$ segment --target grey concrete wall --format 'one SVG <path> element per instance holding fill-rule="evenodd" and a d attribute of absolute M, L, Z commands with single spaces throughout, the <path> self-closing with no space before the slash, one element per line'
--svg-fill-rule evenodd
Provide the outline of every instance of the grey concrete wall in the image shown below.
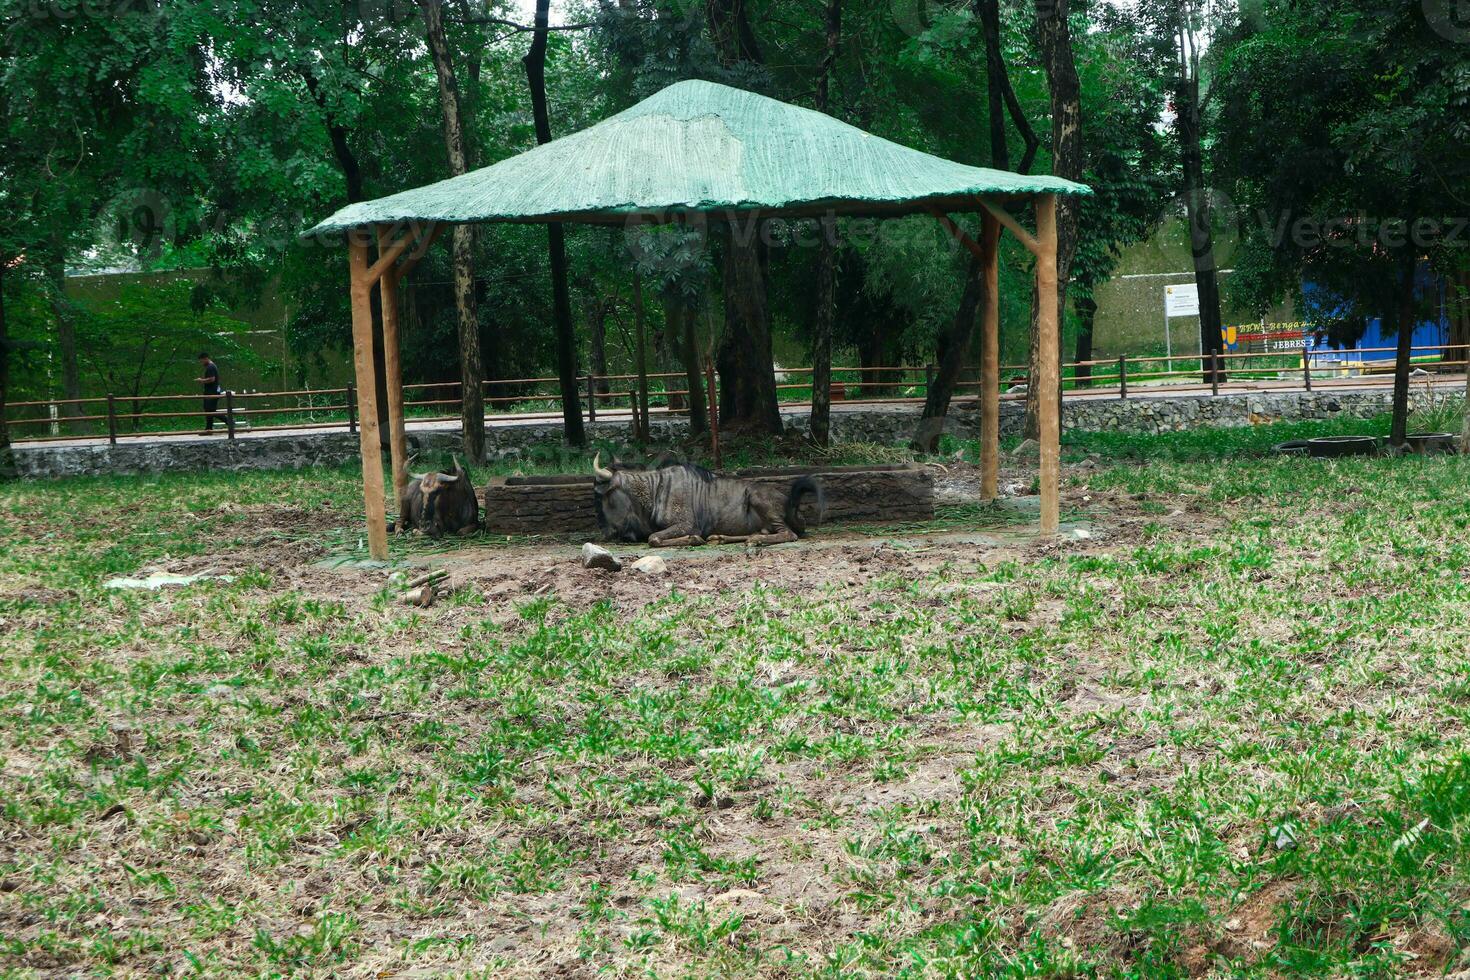
<path fill-rule="evenodd" d="M 232 442 L 221 438 L 92 445 L 15 448 L 22 476 L 45 477 L 173 471 L 290 469 L 346 462 L 358 458 L 358 437 L 345 431 L 252 436 Z M 1282 420 L 1325 419 L 1343 416 L 1368 418 L 1390 411 L 1391 391 L 1385 390 L 1301 393 L 1293 392 L 1079 400 L 1064 404 L 1064 428 L 1097 431 L 1165 432 L 1204 426 L 1242 426 Z M 910 438 L 919 414 L 918 406 L 875 406 L 868 408 L 842 408 L 832 413 L 832 433 L 835 441 L 903 444 Z M 524 458 L 560 446 L 561 426 L 557 421 L 491 426 L 487 431 L 487 454 L 496 459 Z M 416 452 L 432 454 L 459 450 L 458 432 L 435 430 L 409 433 Z M 978 438 L 978 420 L 973 400 L 955 404 L 945 430 L 960 438 Z M 587 433 L 593 441 L 620 444 L 628 439 L 627 421 L 590 423 Z M 1001 429 L 1003 437 L 1020 434 L 1024 409 L 1019 402 L 1001 403 Z M 685 435 L 685 421 L 655 419 L 651 427 L 655 442 L 673 443 Z M 800 412 L 786 415 L 788 429 L 805 432 L 809 415 Z"/>

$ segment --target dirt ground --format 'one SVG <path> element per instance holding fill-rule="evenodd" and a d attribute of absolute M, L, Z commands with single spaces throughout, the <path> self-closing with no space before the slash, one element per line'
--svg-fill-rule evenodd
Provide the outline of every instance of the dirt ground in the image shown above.
<path fill-rule="evenodd" d="M 664 576 L 583 568 L 577 542 L 452 541 L 404 555 L 412 569 L 445 569 L 450 593 L 416 615 L 412 636 L 456 637 L 489 622 L 502 629 L 506 645 L 533 629 L 519 609 L 537 598 L 555 599 L 553 618 L 564 618 L 606 602 L 623 619 L 674 593 L 706 599 L 711 622 L 734 620 L 756 587 L 824 600 L 880 627 L 892 614 L 872 604 L 875 593 L 932 608 L 947 605 L 943 587 L 917 596 L 904 591 L 939 570 L 967 571 L 1008 561 L 1031 563 L 1064 553 L 1106 553 L 1137 540 L 1145 525 L 1166 526 L 1186 536 L 1207 533 L 1216 519 L 1165 501 L 1088 488 L 1086 466 L 1069 471 L 1062 512 L 1072 518 L 1057 539 L 1039 541 L 1034 533 L 1035 500 L 1021 495 L 1031 471 L 1008 467 L 1001 484 L 1010 493 L 989 530 L 945 526 L 883 530 L 822 527 L 802 542 L 753 551 L 740 546 L 657 551 L 669 564 Z M 841 897 L 852 888 L 833 879 L 833 871 L 853 863 L 841 841 L 879 834 L 879 812 L 946 805 L 960 794 L 960 772 L 981 747 L 1002 740 L 1009 727 L 995 724 L 957 725 L 938 716 L 915 715 L 903 746 L 912 763 L 902 781 L 877 781 L 805 760 L 769 765 L 764 779 L 801 805 L 774 817 L 742 802 L 713 799 L 702 831 L 705 849 L 727 863 L 758 862 L 763 871 L 759 889 L 687 882 L 673 894 L 710 912 L 737 917 L 766 941 L 819 955 L 833 940 L 873 925 Z M 633 813 L 645 830 L 614 842 L 592 839 L 572 823 L 554 831 L 496 825 L 425 836 L 423 861 L 458 852 L 500 851 L 552 832 L 560 845 L 598 854 L 569 889 L 497 897 L 483 904 L 465 902 L 441 911 L 427 929 L 390 904 L 365 877 L 336 878 L 323 868 L 314 847 L 295 854 L 267 880 L 255 880 L 241 854 L 224 842 L 210 842 L 169 859 L 176 877 L 219 882 L 232 897 L 307 923 L 348 892 L 364 927 L 357 940 L 367 949 L 349 971 L 355 975 L 393 976 L 402 968 L 401 949 L 425 936 L 461 933 L 495 936 L 467 961 L 445 958 L 444 968 L 483 967 L 489 956 L 512 966 L 494 975 L 591 975 L 567 902 L 586 900 L 589 881 L 613 882 L 607 902 L 634 911 L 661 889 L 633 885 L 630 871 L 660 860 L 659 809 L 649 805 Z M 272 593 L 294 592 L 346 605 L 347 615 L 368 618 L 393 582 L 387 569 L 342 553 L 323 542 L 342 525 L 340 512 L 298 506 L 225 504 L 244 546 L 217 555 L 158 561 L 136 573 L 242 575 L 261 568 L 273 576 Z M 431 716 L 469 743 L 495 719 L 436 693 L 424 709 L 363 715 L 353 720 L 397 732 Z M 979 485 L 973 467 L 955 463 L 937 477 L 944 506 L 973 504 Z M 403 652 L 386 636 L 372 636 L 345 654 L 353 669 L 368 668 Z M 131 819 L 107 821 L 95 846 L 146 852 Z M 1078 674 L 1068 694 L 1077 713 L 1111 706 L 1085 674 Z M 538 787 L 556 774 L 532 772 L 524 782 L 525 805 L 552 806 Z M 800 666 L 775 664 L 764 683 L 774 689 L 802 681 Z M 959 825 L 931 827 L 926 847 L 959 846 Z M 224 962 L 238 962 L 250 929 L 221 937 Z M 160 630 L 189 611 L 158 607 L 148 626 Z M 350 770 L 354 763 L 336 747 L 324 752 L 322 765 Z M 842 821 L 843 834 L 828 833 L 808 818 L 814 812 Z M 28 753 L 10 772 L 39 771 L 42 755 Z M 627 563 L 650 550 L 619 545 L 609 548 Z M 288 685 L 277 708 L 300 710 L 299 697 Z M 421 769 L 420 761 L 407 754 L 393 763 L 407 774 Z M 201 775 L 200 787 L 175 802 L 183 811 L 211 780 Z M 1045 603 L 1030 616 L 1031 626 L 1056 615 Z M 109 653 L 125 671 L 131 649 Z M 169 960 L 146 956 L 132 965 L 164 966 Z M 633 762 L 615 778 L 647 775 Z M 983 586 L 951 585 L 969 595 Z M 1059 929 L 1072 911 L 1057 910 Z M 131 887 L 113 880 L 108 891 Z"/>
<path fill-rule="evenodd" d="M 1135 540 L 1145 524 L 1205 533 L 1218 522 L 1180 505 L 1088 488 L 1085 482 L 1091 463 L 1066 471 L 1083 482 L 1062 491 L 1064 522 L 1059 539 L 1043 541 L 1034 536 L 1036 498 L 1025 493 L 1035 473 L 1007 462 L 1000 475 L 1002 498 L 991 528 L 963 531 L 937 524 L 932 528 L 853 528 L 835 524 L 813 529 L 803 541 L 759 549 L 736 546 L 661 549 L 601 542 L 625 564 L 622 573 L 582 568 L 579 540 L 487 540 L 486 535 L 447 541 L 403 556 L 412 567 L 450 572 L 450 590 L 472 584 L 494 611 L 491 618 L 513 618 L 515 602 L 551 596 L 573 611 L 607 600 L 622 612 L 634 611 L 677 590 L 690 595 L 742 594 L 755 583 L 800 594 L 860 589 L 884 575 L 920 576 L 944 566 L 964 570 L 1008 560 L 1030 561 L 1064 552 L 1106 551 Z M 228 574 L 233 570 L 263 566 L 305 590 L 367 600 L 385 586 L 386 574 L 371 563 L 345 559 L 314 540 L 313 534 L 338 525 L 340 514 L 261 505 L 238 509 L 258 538 L 257 547 L 212 558 L 162 562 L 142 569 L 140 576 L 155 572 Z M 934 467 L 936 504 L 941 508 L 976 503 L 980 487 L 978 468 L 963 461 Z M 656 554 L 668 562 L 667 575 L 648 576 L 631 570 L 630 565 L 645 554 Z"/>

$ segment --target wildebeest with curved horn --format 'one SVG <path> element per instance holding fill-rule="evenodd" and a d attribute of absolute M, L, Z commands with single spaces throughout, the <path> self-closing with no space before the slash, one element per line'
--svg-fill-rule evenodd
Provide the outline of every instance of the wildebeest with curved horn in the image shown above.
<path fill-rule="evenodd" d="M 686 463 L 647 470 L 601 467 L 600 455 L 594 457 L 596 511 L 599 524 L 608 539 L 629 542 L 645 541 L 655 547 L 747 542 L 761 546 L 795 541 L 806 531 L 799 512 L 803 500 L 808 494 L 814 498 L 820 516 L 825 507 L 820 482 L 809 476 L 798 477 L 787 487 L 724 478 L 696 465 Z"/>
<path fill-rule="evenodd" d="M 474 533 L 479 527 L 479 503 L 472 480 L 456 456 L 452 473 L 432 472 L 415 476 L 405 489 L 400 505 L 399 529 L 417 528 L 435 539 L 449 532 L 463 536 Z"/>

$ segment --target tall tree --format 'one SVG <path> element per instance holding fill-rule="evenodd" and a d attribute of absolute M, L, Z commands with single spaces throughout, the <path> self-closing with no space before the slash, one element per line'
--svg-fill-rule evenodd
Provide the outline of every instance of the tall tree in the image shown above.
<path fill-rule="evenodd" d="M 812 351 L 812 401 L 809 427 L 812 439 L 820 446 L 828 446 L 830 438 L 830 390 L 833 322 L 836 311 L 836 239 L 837 225 L 834 217 L 819 219 L 816 297 L 817 304 Z M 823 113 L 831 113 L 830 90 L 841 42 L 842 0 L 828 0 L 825 6 L 823 55 L 818 74 L 816 94 L 816 108 Z"/>
<path fill-rule="evenodd" d="M 40 265 L 55 324 L 50 346 L 60 363 L 61 395 L 69 400 L 82 396 L 74 311 L 66 293 L 66 266 L 108 234 L 118 239 L 120 258 L 147 261 L 162 247 L 175 245 L 196 218 L 217 152 L 214 134 L 199 121 L 213 116 L 221 97 L 210 88 L 206 65 L 198 54 L 206 44 L 199 18 L 164 16 L 144 5 L 125 5 L 103 17 L 0 0 L 0 124 L 0 180 L 10 201 L 22 202 L 31 220 L 10 230 L 10 255 Z M 147 242 L 133 243 L 133 230 L 146 230 Z M 64 414 L 80 414 L 76 405 L 66 405 Z M 18 213 L 12 206 L 6 214 L 13 224 Z"/>
<path fill-rule="evenodd" d="M 698 435 L 708 430 L 701 351 L 697 328 L 698 311 L 705 301 L 706 282 L 704 222 L 641 228 L 626 235 L 637 273 L 662 297 L 665 314 L 663 342 L 667 350 L 682 362 L 687 386 L 691 433 Z M 676 399 L 670 398 L 670 408 L 674 407 Z M 675 365 L 665 365 L 667 371 Z"/>
<path fill-rule="evenodd" d="M 280 213 L 288 208 L 315 216 L 372 197 L 382 155 L 392 155 L 397 169 L 406 155 L 384 147 L 399 133 L 374 111 L 428 80 L 405 84 L 411 48 L 420 44 L 385 8 L 337 4 L 329 0 L 221 0 L 199 10 L 212 17 L 210 51 L 219 83 L 239 93 L 239 99 L 225 107 L 220 124 L 228 139 L 228 162 L 215 182 L 219 210 L 248 242 L 251 227 L 280 222 Z M 328 340 L 350 347 L 349 316 L 345 303 L 346 257 L 340 243 L 282 244 L 268 254 L 247 244 L 232 251 L 230 228 L 215 236 L 222 244 L 208 259 L 222 270 L 263 277 L 284 273 L 295 311 L 288 331 L 316 347 Z M 379 292 L 373 289 L 370 300 L 378 413 L 384 450 L 388 442 L 386 378 Z M 392 176 L 395 184 L 404 177 L 400 170 Z M 330 259 L 318 247 L 330 246 Z"/>
<path fill-rule="evenodd" d="M 5 298 L 6 275 L 12 258 L 4 247 L 0 247 L 0 480 L 16 477 L 16 465 L 11 443 L 6 410 L 9 386 L 11 353 L 11 344 L 6 317 Z"/>
<path fill-rule="evenodd" d="M 458 224 L 452 230 L 452 261 L 454 298 L 457 317 L 461 374 L 461 418 L 463 451 L 473 460 L 483 460 L 485 437 L 480 331 L 475 291 L 474 246 L 474 225 Z M 430 54 L 437 78 L 444 139 L 451 176 L 460 176 L 468 171 L 463 104 L 444 25 L 442 0 L 419 0 Z"/>
<path fill-rule="evenodd" d="M 1097 310 L 1096 289 L 1113 274 L 1125 246 L 1145 239 L 1166 214 L 1172 177 L 1168 138 L 1158 127 L 1160 108 L 1166 102 L 1169 83 L 1155 71 L 1150 42 L 1131 9 L 1103 5 L 1088 28 L 1082 65 L 1083 114 L 1088 120 L 1085 181 L 1095 192 L 1082 200 L 1069 291 L 1076 316 L 1075 375 L 1078 384 L 1088 384 L 1092 371 L 1085 363 L 1094 359 L 1093 330 Z"/>
<path fill-rule="evenodd" d="M 1465 265 L 1467 245 L 1452 220 L 1470 194 L 1470 165 L 1462 149 L 1470 128 L 1457 106 L 1470 105 L 1470 51 L 1426 21 L 1417 7 L 1380 5 L 1364 0 L 1326 0 L 1310 5 L 1268 0 L 1260 17 L 1246 20 L 1212 46 L 1218 136 L 1217 167 L 1229 177 L 1238 202 L 1259 220 L 1245 222 L 1233 283 L 1240 300 L 1261 310 L 1282 296 L 1300 297 L 1305 317 L 1338 342 L 1353 342 L 1363 334 L 1367 317 L 1379 316 L 1387 334 L 1397 334 L 1391 442 L 1402 446 L 1407 428 L 1411 340 L 1421 301 L 1419 268 L 1451 273 Z"/>
<path fill-rule="evenodd" d="M 1050 91 L 1052 175 L 1080 181 L 1084 175 L 1080 86 L 1069 23 L 1069 0 L 1036 0 L 1035 9 L 1041 58 Z M 1057 206 L 1057 270 L 1058 310 L 1065 310 L 1070 270 L 1077 243 L 1079 204 L 1077 197 L 1061 196 Z M 1041 397 L 1061 399 L 1061 390 L 1042 392 L 1036 381 L 1039 376 L 1039 329 L 1037 321 L 1038 304 L 1033 304 L 1026 419 L 1025 431 L 1028 438 L 1039 438 L 1039 407 Z"/>
<path fill-rule="evenodd" d="M 1200 5 L 1186 0 L 1174 6 L 1173 27 L 1178 70 L 1174 88 L 1175 130 L 1179 139 L 1183 191 L 1198 298 L 1202 356 L 1206 381 L 1212 380 L 1216 365 L 1211 355 L 1221 353 L 1223 344 L 1220 299 L 1213 233 L 1213 218 L 1205 172 L 1203 152 L 1203 108 L 1201 102 L 1201 34 L 1205 24 Z"/>
<path fill-rule="evenodd" d="M 933 452 L 943 431 L 948 409 L 962 369 L 967 360 L 976 328 L 977 316 L 985 299 L 986 285 L 984 268 L 977 258 L 968 255 L 965 264 L 965 284 L 958 308 L 948 329 L 939 333 L 936 344 L 937 369 L 926 390 L 926 399 L 912 444 L 918 451 Z"/>
<path fill-rule="evenodd" d="M 725 325 L 715 361 L 722 383 L 719 408 L 721 424 L 731 429 L 778 435 L 783 429 L 777 397 L 772 355 L 766 256 L 762 241 L 763 223 L 759 215 L 730 216 L 723 238 L 722 284 L 725 310 Z M 706 0 L 706 15 L 710 38 L 725 76 L 734 82 L 758 74 L 764 58 L 750 23 L 745 0 Z"/>
<path fill-rule="evenodd" d="M 564 438 L 570 445 L 581 446 L 586 440 L 581 414 L 577 377 L 575 339 L 571 316 L 564 229 L 560 223 L 549 223 L 547 227 L 549 256 L 553 290 L 553 310 L 556 334 L 556 356 L 563 412 Z M 537 0 L 533 40 L 524 59 L 524 64 L 531 94 L 536 135 L 539 145 L 552 141 L 545 83 L 545 66 L 549 27 L 549 0 Z"/>
<path fill-rule="evenodd" d="M 1001 170 L 1010 170 L 1008 138 L 1006 134 L 1005 119 L 1007 112 L 1023 140 L 1024 151 L 1016 172 L 1029 173 L 1040 143 L 1020 104 L 1010 80 L 1002 44 L 999 0 L 974 0 L 974 14 L 981 24 L 985 51 L 987 103 L 991 166 Z"/>
<path fill-rule="evenodd" d="M 66 401 L 58 408 L 63 417 L 81 416 L 81 406 L 73 401 L 82 397 L 80 377 L 75 311 L 66 291 L 66 242 L 59 234 L 52 237 L 44 254 L 47 288 L 55 321 L 56 344 L 61 368 L 62 397 Z"/>

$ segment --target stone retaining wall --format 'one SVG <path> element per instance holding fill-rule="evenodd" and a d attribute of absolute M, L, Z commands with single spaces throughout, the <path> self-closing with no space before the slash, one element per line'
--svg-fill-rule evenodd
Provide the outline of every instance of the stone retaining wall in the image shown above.
<path fill-rule="evenodd" d="M 358 436 L 344 431 L 247 437 L 232 442 L 221 437 L 146 442 L 126 440 L 118 444 L 37 447 L 17 446 L 15 453 L 21 474 L 32 477 L 143 473 L 169 471 L 290 469 L 347 462 L 358 458 Z M 1391 389 L 1328 392 L 1289 392 L 1075 400 L 1063 404 L 1065 429 L 1149 432 L 1174 431 L 1203 426 L 1241 426 L 1281 420 L 1324 419 L 1342 416 L 1368 418 L 1391 410 Z M 862 408 L 837 408 L 832 414 L 832 434 L 835 441 L 903 444 L 910 438 L 919 414 L 919 406 L 875 406 Z M 496 459 L 531 457 L 560 445 L 561 423 L 547 421 L 487 427 L 487 454 Z M 459 450 L 459 434 L 450 430 L 410 431 L 414 451 L 431 455 Z M 945 430 L 961 438 L 978 438 L 977 415 L 973 399 L 956 402 Z M 587 425 L 589 439 L 617 444 L 627 441 L 629 423 L 601 421 Z M 681 419 L 655 419 L 651 426 L 654 442 L 673 443 L 683 436 L 687 423 Z M 1019 435 L 1025 408 L 1019 401 L 1008 401 L 1001 404 L 1002 437 Z M 804 411 L 786 415 L 788 427 L 802 432 L 807 428 L 808 416 Z M 1417 405 L 1425 396 L 1418 386 L 1410 396 Z"/>
<path fill-rule="evenodd" d="M 884 467 L 838 467 L 807 469 L 741 471 L 735 475 L 751 482 L 788 486 L 799 473 L 811 473 L 821 481 L 826 507 L 826 523 L 926 521 L 934 517 L 933 473 L 919 466 Z M 483 494 L 483 526 L 488 533 L 521 535 L 573 533 L 595 535 L 599 532 L 595 516 L 593 480 L 590 475 L 584 478 L 553 478 L 546 480 L 511 478 L 493 478 Z M 801 514 L 810 526 L 818 522 L 815 506 L 809 496 L 804 499 Z"/>

